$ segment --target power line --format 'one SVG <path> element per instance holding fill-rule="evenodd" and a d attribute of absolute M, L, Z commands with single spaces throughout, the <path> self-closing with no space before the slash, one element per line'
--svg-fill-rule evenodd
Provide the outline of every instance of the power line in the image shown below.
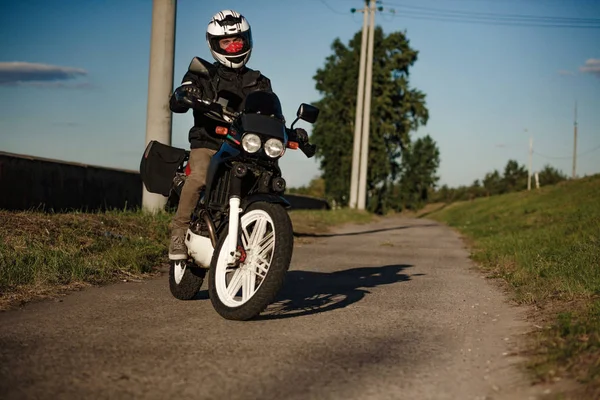
<path fill-rule="evenodd" d="M 585 152 L 578 154 L 577 157 L 578 157 L 589 154 L 599 149 L 600 149 L 600 145 L 596 147 Z"/>
<path fill-rule="evenodd" d="M 329 10 L 337 14 L 344 15 L 348 15 L 352 13 L 348 12 L 342 12 L 335 9 L 324 0 L 320 0 L 320 2 L 326 6 Z"/>
<path fill-rule="evenodd" d="M 386 12 L 381 12 L 381 16 L 391 16 L 392 20 L 400 17 L 409 19 L 426 20 L 446 22 L 465 23 L 489 25 L 525 27 L 566 28 L 600 29 L 600 18 L 586 18 L 564 17 L 543 16 L 516 14 L 488 13 L 480 12 L 460 11 L 387 2 L 381 2 L 387 6 L 394 6 L 402 9 L 397 12 L 396 10 L 387 8 Z M 331 12 L 340 15 L 351 15 L 351 12 L 343 12 L 335 9 L 325 0 L 318 0 Z"/>
<path fill-rule="evenodd" d="M 533 153 L 544 158 L 553 159 L 571 159 L 574 157 L 572 156 L 550 156 L 534 151 Z M 599 149 L 600 149 L 600 145 L 597 146 L 584 152 L 577 154 L 577 158 L 591 153 Z"/>
<path fill-rule="evenodd" d="M 395 13 L 390 13 L 396 18 L 402 17 L 408 19 L 424 20 L 445 22 L 478 24 L 482 25 L 497 26 L 531 27 L 552 28 L 572 28 L 595 29 L 600 29 L 600 24 L 597 26 L 558 24 L 522 23 L 518 22 L 498 21 L 491 21 L 463 18 L 452 18 L 440 16 L 432 16 L 408 12 L 403 12 L 401 16 Z"/>
<path fill-rule="evenodd" d="M 504 19 L 530 21 L 539 22 L 537 21 L 559 22 L 570 23 L 574 22 L 579 23 L 589 23 L 593 24 L 600 23 L 600 18 L 589 18 L 567 17 L 544 16 L 523 14 L 514 14 L 494 13 L 484 12 L 460 11 L 427 7 L 384 2 L 385 5 L 415 10 L 422 12 L 436 13 L 440 15 L 443 14 L 450 16 L 478 17 L 485 18 Z"/>
<path fill-rule="evenodd" d="M 412 6 L 386 2 L 385 5 L 390 6 L 396 6 L 402 8 L 398 13 L 393 9 L 388 11 L 396 17 L 405 17 L 411 19 L 417 19 L 450 22 L 483 24 L 486 25 L 497 25 L 531 27 L 577 28 L 600 29 L 600 19 L 594 18 L 580 18 L 540 16 L 513 14 L 501 14 L 458 11 L 417 6 Z"/>
<path fill-rule="evenodd" d="M 533 153 L 541 157 L 549 159 L 570 159 L 573 157 L 571 156 L 550 156 L 534 151 Z"/>

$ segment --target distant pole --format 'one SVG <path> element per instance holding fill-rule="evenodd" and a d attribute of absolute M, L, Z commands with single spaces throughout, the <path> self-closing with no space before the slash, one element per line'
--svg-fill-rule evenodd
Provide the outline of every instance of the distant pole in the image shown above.
<path fill-rule="evenodd" d="M 572 178 L 572 179 L 576 179 L 576 169 L 577 147 L 577 128 L 578 130 L 577 121 L 577 101 L 575 101 L 574 118 L 574 140 L 573 157 Z"/>
<path fill-rule="evenodd" d="M 536 189 L 539 189 L 540 185 L 539 184 L 539 173 L 537 172 L 535 173 Z"/>
<path fill-rule="evenodd" d="M 531 190 L 532 170 L 532 163 L 533 143 L 533 139 L 534 138 L 530 137 L 529 150 L 529 160 L 528 175 L 528 179 L 527 190 Z"/>
<path fill-rule="evenodd" d="M 350 196 L 349 201 L 349 207 L 354 210 L 357 206 L 358 192 L 358 184 L 361 142 L 361 136 L 363 121 L 363 103 L 364 97 L 365 75 L 366 54 L 368 29 L 369 7 L 366 5 L 362 11 L 364 15 L 363 18 L 363 24 L 361 46 L 359 71 L 356 110 L 354 132 L 354 140 L 352 164 Z"/>
<path fill-rule="evenodd" d="M 145 146 L 152 140 L 171 145 L 172 114 L 168 106 L 169 97 L 173 89 L 173 82 L 175 39 L 176 0 L 153 0 L 152 21 L 148 89 L 148 93 Z M 142 209 L 154 213 L 164 209 L 167 199 L 159 194 L 149 193 L 143 186 Z"/>
<path fill-rule="evenodd" d="M 376 0 L 370 0 L 370 21 L 368 41 L 368 49 L 366 65 L 367 69 L 366 74 L 365 101 L 363 119 L 362 144 L 360 170 L 358 197 L 358 210 L 364 210 L 366 201 L 366 187 L 369 145 L 370 115 L 371 105 L 372 83 L 373 56 L 374 50 L 375 19 L 376 5 Z"/>

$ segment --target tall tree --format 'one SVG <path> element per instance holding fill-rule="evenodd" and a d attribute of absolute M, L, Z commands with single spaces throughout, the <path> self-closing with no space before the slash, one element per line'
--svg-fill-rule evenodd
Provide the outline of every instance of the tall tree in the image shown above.
<path fill-rule="evenodd" d="M 410 145 L 405 148 L 401 160 L 401 175 L 399 185 L 400 190 L 399 193 L 400 207 L 393 207 L 399 210 L 407 208 L 417 208 L 428 202 L 430 190 L 434 189 L 439 178 L 436 174 L 440 162 L 439 151 L 436 144 L 428 134 L 427 136 L 420 138 Z"/>
<path fill-rule="evenodd" d="M 416 62 L 418 52 L 410 47 L 409 42 L 404 33 L 397 31 L 386 36 L 378 26 L 375 30 L 372 94 L 367 182 L 368 196 L 381 198 L 389 195 L 389 185 L 398 179 L 401 172 L 400 158 L 403 148 L 410 143 L 410 132 L 427 123 L 428 114 L 423 93 L 409 86 L 409 68 Z M 348 205 L 349 198 L 353 143 L 361 32 L 357 32 L 346 46 L 337 38 L 332 45 L 333 54 L 327 58 L 324 66 L 315 73 L 316 88 L 323 97 L 316 105 L 321 109 L 321 114 L 314 126 L 311 140 L 318 145 L 317 155 L 326 185 L 326 193 L 342 205 Z M 372 211 L 381 201 L 368 201 L 369 207 Z"/>
<path fill-rule="evenodd" d="M 506 192 L 511 192 L 523 190 L 527 188 L 527 184 L 528 174 L 526 167 L 523 165 L 519 165 L 517 161 L 513 160 L 509 160 L 505 167 L 503 180 L 506 187 Z"/>

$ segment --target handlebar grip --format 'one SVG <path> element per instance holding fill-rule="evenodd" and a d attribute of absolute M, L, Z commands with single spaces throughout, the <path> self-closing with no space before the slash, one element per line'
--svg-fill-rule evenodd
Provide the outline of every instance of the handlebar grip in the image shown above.
<path fill-rule="evenodd" d="M 303 145 L 301 145 L 301 149 L 304 154 L 305 154 L 307 158 L 311 158 L 315 155 L 317 146 L 313 144 L 309 144 L 307 143 Z"/>
<path fill-rule="evenodd" d="M 185 93 L 181 93 L 180 91 L 175 91 L 174 94 L 176 101 L 180 104 L 190 108 L 193 108 L 195 102 L 193 98 L 189 95 Z"/>

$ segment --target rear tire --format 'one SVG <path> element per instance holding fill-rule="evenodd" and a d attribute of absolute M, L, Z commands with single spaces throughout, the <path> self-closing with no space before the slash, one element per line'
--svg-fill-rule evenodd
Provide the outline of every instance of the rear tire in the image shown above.
<path fill-rule="evenodd" d="M 199 268 L 194 266 L 186 260 L 170 261 L 169 278 L 169 285 L 171 293 L 174 297 L 180 300 L 189 300 L 195 297 L 200 290 L 206 274 L 206 269 Z"/>
<path fill-rule="evenodd" d="M 210 267 L 209 280 L 209 294 L 213 306 L 219 315 L 228 320 L 248 320 L 260 314 L 275 298 L 282 287 L 291 261 L 293 249 L 293 231 L 291 221 L 287 212 L 281 205 L 264 202 L 252 203 L 240 218 L 240 230 L 246 254 L 246 260 L 238 266 L 231 268 L 227 266 L 225 245 L 228 235 L 223 235 L 217 244 Z"/>

